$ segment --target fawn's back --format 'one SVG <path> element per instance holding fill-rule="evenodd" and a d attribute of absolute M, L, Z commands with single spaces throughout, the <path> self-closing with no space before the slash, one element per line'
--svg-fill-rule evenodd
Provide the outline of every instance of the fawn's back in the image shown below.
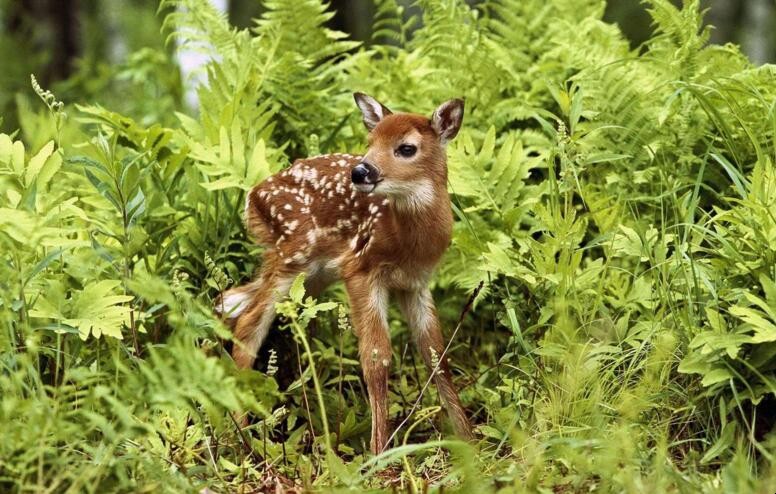
<path fill-rule="evenodd" d="M 248 229 L 267 247 L 276 253 L 282 265 L 297 269 L 320 259 L 335 260 L 349 249 L 356 255 L 361 255 L 366 247 L 375 222 L 385 215 L 388 199 L 361 193 L 354 189 L 350 180 L 352 169 L 361 161 L 362 157 L 348 154 L 329 154 L 298 160 L 288 169 L 269 178 L 251 190 L 247 198 L 245 216 Z"/>

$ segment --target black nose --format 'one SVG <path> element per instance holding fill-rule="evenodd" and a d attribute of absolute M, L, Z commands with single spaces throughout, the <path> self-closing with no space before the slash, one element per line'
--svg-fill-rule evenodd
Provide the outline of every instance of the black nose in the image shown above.
<path fill-rule="evenodd" d="M 352 182 L 355 184 L 368 184 L 377 182 L 379 175 L 378 169 L 372 165 L 366 162 L 362 162 L 353 168 L 351 175 Z"/>

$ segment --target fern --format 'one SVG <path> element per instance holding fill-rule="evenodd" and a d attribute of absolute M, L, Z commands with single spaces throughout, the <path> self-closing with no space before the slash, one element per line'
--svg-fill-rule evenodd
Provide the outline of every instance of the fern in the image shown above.
<path fill-rule="evenodd" d="M 91 335 L 98 338 L 102 335 L 110 336 L 118 339 L 122 339 L 121 327 L 129 325 L 130 309 L 124 303 L 131 301 L 134 297 L 115 294 L 115 289 L 120 286 L 121 282 L 116 280 L 102 280 L 102 281 L 88 285 L 79 293 L 66 297 L 64 287 L 60 284 L 52 284 L 47 294 L 41 294 L 34 307 L 29 313 L 30 317 L 49 319 L 57 321 L 57 327 L 65 331 L 69 329 L 76 329 L 81 338 L 85 340 Z"/>
<path fill-rule="evenodd" d="M 372 39 L 373 43 L 380 48 L 392 49 L 405 46 L 409 40 L 410 34 L 418 25 L 418 20 L 416 16 L 412 15 L 407 16 L 407 11 L 404 6 L 395 0 L 377 0 L 375 3 L 375 12 L 373 24 Z M 401 50 L 391 50 L 398 53 Z"/>
<path fill-rule="evenodd" d="M 215 8 L 211 2 L 196 0 L 161 0 L 159 6 L 158 12 L 169 11 L 164 18 L 163 29 L 169 32 L 168 41 L 177 40 L 181 46 L 210 55 L 233 56 L 237 54 L 241 47 L 247 40 L 247 35 L 238 31 L 230 26 L 226 15 Z"/>

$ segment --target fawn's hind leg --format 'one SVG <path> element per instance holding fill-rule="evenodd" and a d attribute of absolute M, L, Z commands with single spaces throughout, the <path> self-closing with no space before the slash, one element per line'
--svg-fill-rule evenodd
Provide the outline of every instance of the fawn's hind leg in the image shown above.
<path fill-rule="evenodd" d="M 470 423 L 462 406 L 450 373 L 447 357 L 444 353 L 445 345 L 432 296 L 428 287 L 421 290 L 401 291 L 396 294 L 400 308 L 410 327 L 415 341 L 427 367 L 431 370 L 438 364 L 437 370 L 433 378 L 439 392 L 441 401 L 448 414 L 456 434 L 463 439 L 471 440 L 473 437 Z"/>
<path fill-rule="evenodd" d="M 233 360 L 239 369 L 250 369 L 253 365 L 260 347 L 267 335 L 276 313 L 275 303 L 285 297 L 294 279 L 294 273 L 278 272 L 273 269 L 273 263 L 267 262 L 261 273 L 254 281 L 226 291 L 216 300 L 216 311 L 228 320 L 229 325 L 233 327 L 234 335 L 232 351 Z M 248 415 L 239 411 L 232 416 L 242 428 L 248 425 Z"/>
<path fill-rule="evenodd" d="M 264 340 L 275 317 L 275 303 L 280 300 L 286 295 L 294 277 L 284 273 L 271 272 L 264 270 L 258 279 L 247 285 L 224 293 L 224 302 L 229 301 L 233 297 L 232 302 L 238 303 L 237 308 L 231 313 L 236 319 L 234 326 L 234 345 L 232 351 L 232 356 L 238 368 L 243 369 L 252 367 L 259 349 Z"/>

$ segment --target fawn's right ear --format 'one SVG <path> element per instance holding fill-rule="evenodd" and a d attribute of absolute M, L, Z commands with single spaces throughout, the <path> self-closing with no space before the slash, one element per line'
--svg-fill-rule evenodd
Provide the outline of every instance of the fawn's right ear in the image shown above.
<path fill-rule="evenodd" d="M 431 119 L 432 126 L 439 136 L 440 140 L 443 145 L 453 139 L 457 134 L 462 124 L 464 109 L 464 101 L 461 99 L 454 99 L 441 104 L 434 112 Z"/>
<path fill-rule="evenodd" d="M 389 109 L 370 96 L 359 92 L 353 93 L 355 101 L 362 113 L 364 123 L 367 129 L 370 131 L 386 116 L 392 113 Z"/>

